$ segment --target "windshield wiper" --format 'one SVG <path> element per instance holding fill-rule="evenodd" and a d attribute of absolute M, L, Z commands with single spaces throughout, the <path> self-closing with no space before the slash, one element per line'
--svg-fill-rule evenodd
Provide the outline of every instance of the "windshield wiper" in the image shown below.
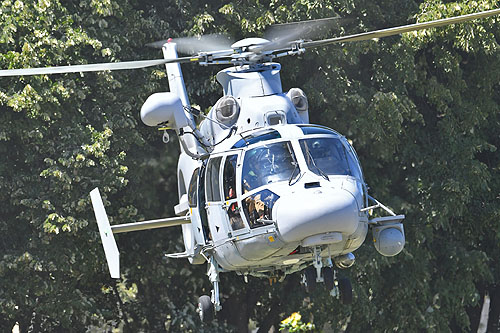
<path fill-rule="evenodd" d="M 318 171 L 322 177 L 328 181 L 329 181 L 329 179 L 328 175 L 323 172 L 316 164 L 316 163 L 309 150 L 307 150 L 307 153 L 310 159 L 312 164 Z"/>
<path fill-rule="evenodd" d="M 291 174 L 289 179 L 288 184 L 290 186 L 292 185 L 292 181 L 294 178 L 295 171 L 298 169 L 298 163 L 296 160 L 294 163 L 294 168 Z"/>
<path fill-rule="evenodd" d="M 294 178 L 295 171 L 298 169 L 299 165 L 291 148 L 287 142 L 287 148 L 293 160 L 294 168 L 289 178 L 288 185 L 291 186 Z M 299 170 L 299 176 L 300 174 L 300 168 Z M 299 178 L 300 180 L 300 177 Z"/>

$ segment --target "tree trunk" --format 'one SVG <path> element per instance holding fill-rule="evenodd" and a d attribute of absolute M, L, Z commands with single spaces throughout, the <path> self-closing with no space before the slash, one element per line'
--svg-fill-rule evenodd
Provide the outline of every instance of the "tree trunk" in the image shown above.
<path fill-rule="evenodd" d="M 478 328 L 477 332 L 480 333 L 486 333 L 487 331 L 489 314 L 490 306 L 490 298 L 487 292 L 486 292 L 484 296 L 483 301 Z"/>
<path fill-rule="evenodd" d="M 490 290 L 490 308 L 488 322 L 488 328 L 490 332 L 496 332 L 500 331 L 500 286 L 496 286 Z"/>

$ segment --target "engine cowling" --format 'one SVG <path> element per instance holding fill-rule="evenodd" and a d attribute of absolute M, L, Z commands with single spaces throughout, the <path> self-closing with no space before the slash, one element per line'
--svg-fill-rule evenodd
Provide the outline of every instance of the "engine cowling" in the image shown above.
<path fill-rule="evenodd" d="M 140 111 L 142 122 L 148 126 L 156 126 L 160 125 L 167 126 L 174 129 L 179 129 L 189 125 L 189 120 L 184 112 L 181 100 L 176 94 L 169 92 L 165 92 L 161 93 L 156 93 L 148 97 Z"/>

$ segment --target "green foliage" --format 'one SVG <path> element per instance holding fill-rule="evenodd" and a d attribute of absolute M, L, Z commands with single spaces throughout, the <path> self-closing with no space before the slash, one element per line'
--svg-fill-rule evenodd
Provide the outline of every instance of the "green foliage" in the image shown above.
<path fill-rule="evenodd" d="M 177 201 L 175 168 L 179 149 L 175 143 L 163 146 L 160 135 L 140 124 L 138 110 L 149 94 L 166 89 L 167 79 L 160 69 L 0 79 L 0 232 L 0 280 L 0 327 L 9 330 L 18 322 L 22 331 L 75 331 L 119 329 L 133 331 L 224 331 L 240 329 L 250 317 L 259 327 L 271 321 L 277 328 L 282 317 L 298 310 L 318 328 L 358 331 L 475 331 L 482 294 L 498 292 L 500 244 L 500 172 L 499 101 L 500 57 L 498 51 L 499 17 L 406 34 L 374 41 L 338 45 L 312 50 L 298 58 L 282 59 L 283 88 L 301 87 L 309 97 L 312 122 L 327 125 L 348 136 L 358 151 L 372 194 L 405 216 L 406 248 L 397 258 L 381 258 L 368 243 L 356 252 L 357 264 L 347 272 L 353 283 L 355 298 L 353 306 L 343 306 L 324 292 L 308 297 L 298 286 L 297 276 L 287 277 L 286 283 L 271 287 L 256 279 L 245 285 L 236 274 L 223 274 L 222 292 L 225 306 L 219 323 L 201 327 L 193 307 L 199 295 L 210 292 L 204 268 L 183 261 L 163 260 L 163 253 L 184 250 L 179 230 L 150 231 L 117 237 L 122 257 L 123 279 L 116 284 L 108 276 L 88 193 L 98 185 L 112 223 L 170 216 Z M 331 34 L 346 34 L 497 8 L 495 1 L 316 1 L 302 0 L 205 3 L 196 0 L 176 1 L 4 1 L 0 5 L 0 68 L 15 68 L 130 60 L 162 57 L 158 51 L 144 48 L 145 43 L 170 37 L 225 31 L 237 38 L 259 35 L 271 24 L 339 15 L 343 18 Z M 182 67 L 192 103 L 205 109 L 217 101 L 220 91 L 213 78 L 219 68 L 187 67 Z M 492 297 L 492 308 L 500 306 Z"/>

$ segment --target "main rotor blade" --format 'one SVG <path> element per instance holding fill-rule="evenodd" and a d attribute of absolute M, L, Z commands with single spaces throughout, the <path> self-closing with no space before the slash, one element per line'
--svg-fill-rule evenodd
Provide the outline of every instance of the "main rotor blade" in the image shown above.
<path fill-rule="evenodd" d="M 319 19 L 295 22 L 272 25 L 265 31 L 264 38 L 270 41 L 270 43 L 266 44 L 259 48 L 259 51 L 264 51 L 275 50 L 289 47 L 289 43 L 298 40 L 311 39 L 316 38 L 335 27 L 339 27 L 341 22 L 346 20 L 339 17 L 332 17 L 328 18 Z"/>
<path fill-rule="evenodd" d="M 231 37 L 224 34 L 209 34 L 207 35 L 175 38 L 171 38 L 146 44 L 146 46 L 161 49 L 165 43 L 173 43 L 177 44 L 177 49 L 180 53 L 189 54 L 195 54 L 201 52 L 207 52 L 209 53 L 224 50 L 231 50 L 231 46 L 234 42 Z"/>
<path fill-rule="evenodd" d="M 460 16 L 436 20 L 427 22 L 419 23 L 396 27 L 361 33 L 357 34 L 321 40 L 301 43 L 301 47 L 306 48 L 310 48 L 332 44 L 346 42 L 370 40 L 373 39 L 390 36 L 418 30 L 454 24 L 487 17 L 500 14 L 500 9 L 486 11 Z"/>
<path fill-rule="evenodd" d="M 79 65 L 59 66 L 55 67 L 35 68 L 0 70 L 0 77 L 9 76 L 26 76 L 33 75 L 56 74 L 68 73 L 89 72 L 112 70 L 137 69 L 149 67 L 169 63 L 197 62 L 201 60 L 195 56 L 186 57 L 171 59 L 144 60 L 123 62 L 109 63 L 103 63 Z"/>
<path fill-rule="evenodd" d="M 209 34 L 196 37 L 187 37 L 175 38 L 171 41 L 177 44 L 177 48 L 180 53 L 189 54 L 194 54 L 200 52 L 213 52 L 225 50 L 231 50 L 231 46 L 234 42 L 231 37 L 223 34 Z"/>

